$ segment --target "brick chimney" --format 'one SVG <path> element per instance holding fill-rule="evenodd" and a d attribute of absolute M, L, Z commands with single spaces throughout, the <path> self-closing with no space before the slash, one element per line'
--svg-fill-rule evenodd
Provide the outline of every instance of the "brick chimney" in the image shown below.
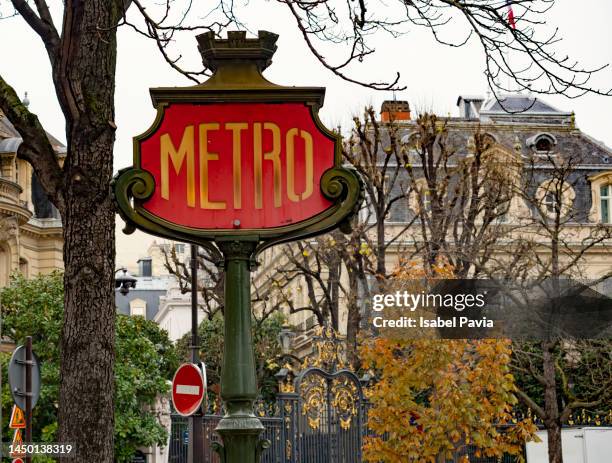
<path fill-rule="evenodd" d="M 382 122 L 410 120 L 411 119 L 410 112 L 410 107 L 408 101 L 394 100 L 387 100 L 382 103 L 381 110 L 381 120 Z"/>

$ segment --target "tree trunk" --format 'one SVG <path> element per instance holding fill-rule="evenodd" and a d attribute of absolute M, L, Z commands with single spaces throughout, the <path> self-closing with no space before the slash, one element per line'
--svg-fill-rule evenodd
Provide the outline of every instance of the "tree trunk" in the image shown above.
<path fill-rule="evenodd" d="M 563 463 L 562 448 L 561 431 L 561 427 L 560 423 L 556 420 L 552 420 L 546 424 L 547 434 L 548 451 L 549 459 L 549 463 Z"/>
<path fill-rule="evenodd" d="M 348 360 L 353 370 L 355 371 L 359 370 L 361 365 L 357 344 L 357 338 L 360 330 L 361 318 L 359 299 L 359 289 L 358 278 L 355 271 L 348 272 L 349 284 L 349 292 L 350 296 L 347 302 L 348 317 L 347 318 L 347 354 Z"/>
<path fill-rule="evenodd" d="M 54 63 L 53 73 L 58 96 L 67 120 L 68 153 L 63 168 L 63 203 L 60 208 L 64 228 L 65 306 L 61 345 L 59 424 L 58 441 L 74 443 L 77 452 L 70 461 L 108 463 L 114 462 L 114 344 L 115 336 L 114 269 L 115 255 L 114 218 L 115 214 L 110 191 L 115 136 L 114 111 L 116 54 L 117 50 L 115 25 L 120 17 L 118 4 L 104 0 L 66 2 L 62 34 L 71 38 L 63 44 L 62 59 Z"/>
<path fill-rule="evenodd" d="M 543 375 L 545 382 L 544 394 L 545 424 L 548 435 L 548 445 L 549 463 L 563 463 L 562 453 L 560 417 L 557 399 L 554 355 L 555 341 L 543 341 L 542 345 L 543 359 L 542 363 L 543 369 Z"/>
<path fill-rule="evenodd" d="M 330 264 L 328 268 L 329 269 L 329 273 L 328 277 L 330 282 L 329 289 L 330 309 L 331 327 L 338 333 L 340 328 L 339 323 L 339 315 L 340 271 L 341 269 L 339 260 L 334 259 Z"/>
<path fill-rule="evenodd" d="M 384 290 L 386 274 L 386 251 L 385 222 L 386 218 L 379 213 L 377 216 L 378 222 L 376 226 L 377 235 L 376 238 L 377 242 L 376 247 L 376 279 L 378 286 L 377 290 L 381 294 Z M 386 205 L 379 205 L 379 210 L 383 211 Z"/>
<path fill-rule="evenodd" d="M 61 347 L 60 395 L 59 410 L 59 432 L 58 441 L 75 443 L 76 447 L 75 461 L 113 462 L 114 458 L 113 436 L 114 432 L 114 408 L 113 403 L 114 381 L 114 359 L 115 317 L 113 272 L 114 258 L 114 213 L 108 193 L 102 199 L 92 194 L 75 194 L 67 197 L 64 219 L 65 307 Z"/>
<path fill-rule="evenodd" d="M 115 339 L 114 264 L 115 253 L 114 218 L 115 214 L 109 191 L 109 182 L 112 172 L 112 133 L 97 139 L 74 140 L 71 151 L 72 158 L 71 163 L 82 166 L 85 172 L 96 172 L 98 175 L 83 174 L 80 181 L 75 181 L 66 193 L 66 204 L 62 211 L 64 229 L 65 305 L 61 344 L 60 397 L 59 406 L 59 442 L 73 442 L 76 446 L 76 461 L 114 462 L 114 456 L 114 343 Z"/>

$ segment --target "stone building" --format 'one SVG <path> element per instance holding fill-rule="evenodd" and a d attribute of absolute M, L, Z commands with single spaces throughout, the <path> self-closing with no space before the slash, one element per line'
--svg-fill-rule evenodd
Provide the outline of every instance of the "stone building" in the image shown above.
<path fill-rule="evenodd" d="M 177 261 L 188 265 L 189 248 L 186 244 L 167 241 L 158 242 L 155 240 L 148 249 L 146 255 L 139 258 L 135 267 L 131 271 L 136 279 L 136 287 L 124 295 L 117 289 L 114 295 L 118 313 L 134 316 L 142 316 L 157 323 L 160 327 L 168 332 L 170 340 L 175 342 L 191 330 L 191 294 L 180 287 L 176 277 L 169 272 L 165 266 L 165 253 L 173 253 Z M 202 321 L 205 315 L 204 310 L 200 309 L 198 313 L 198 322 Z"/>
<path fill-rule="evenodd" d="M 545 209 L 554 210 L 554 204 L 548 204 L 547 186 L 551 180 L 551 170 L 545 161 L 564 158 L 570 155 L 580 160 L 566 180 L 568 184 L 563 186 L 563 208 L 572 213 L 572 220 L 567 225 L 568 233 L 572 233 L 577 243 L 601 224 L 612 224 L 612 149 L 581 131 L 572 112 L 562 111 L 531 95 L 517 93 L 499 96 L 460 96 L 457 101 L 458 115 L 446 119 L 449 140 L 457 150 L 457 158 L 468 157 L 473 150 L 474 135 L 477 131 L 489 138 L 490 144 L 487 154 L 508 165 L 523 165 L 534 161 L 536 165 L 529 187 L 537 196 L 542 194 Z M 382 104 L 380 122 L 384 133 L 385 123 L 393 119 L 398 127 L 397 135 L 410 152 L 410 143 L 416 143 L 416 122 L 411 116 L 408 101 L 387 101 Z M 583 278 L 594 279 L 612 271 L 612 241 L 606 240 L 588 250 L 584 258 Z M 403 230 L 414 216 L 418 205 L 412 193 L 393 205 L 385 221 L 390 236 L 394 236 L 394 230 Z M 288 264 L 278 246 L 266 251 L 261 258 L 261 265 L 255 276 L 255 285 L 265 285 L 270 273 Z M 387 266 L 397 266 L 400 249 L 409 249 L 419 227 L 412 227 L 388 250 Z M 503 219 L 510 224 L 535 213 L 530 206 L 517 197 L 513 197 Z M 311 312 L 301 311 L 290 316 L 290 323 L 305 332 L 317 324 Z M 296 278 L 288 291 L 296 301 L 294 306 L 301 307 L 309 303 L 304 282 Z M 339 328 L 341 333 L 346 331 L 347 311 L 340 307 Z M 414 163 L 417 182 L 425 182 L 425 178 L 418 178 L 418 160 L 416 156 L 409 162 Z M 395 187 L 400 193 L 401 177 Z M 270 288 L 269 294 L 274 297 L 274 289 Z"/>
<path fill-rule="evenodd" d="M 27 277 L 42 273 L 48 273 L 63 266 L 62 257 L 62 225 L 58 211 L 47 198 L 35 175 L 31 166 L 25 161 L 17 158 L 16 154 L 22 140 L 19 134 L 0 110 L 0 286 L 6 285 L 12 272 L 19 271 Z M 50 142 L 57 154 L 58 162 L 62 163 L 66 153 L 66 148 L 54 136 L 48 135 Z"/>

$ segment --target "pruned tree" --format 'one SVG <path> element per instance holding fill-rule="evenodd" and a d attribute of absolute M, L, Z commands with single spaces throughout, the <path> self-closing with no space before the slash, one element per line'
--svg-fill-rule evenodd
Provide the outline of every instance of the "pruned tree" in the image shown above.
<path fill-rule="evenodd" d="M 495 251 L 500 239 L 521 225 L 510 222 L 512 199 L 519 172 L 515 157 L 498 157 L 493 139 L 476 128 L 462 138 L 460 132 L 448 129 L 448 121 L 431 114 L 423 114 L 408 126 L 392 121 L 385 123 L 378 121 L 372 109 L 368 107 L 363 120 L 356 118 L 352 136 L 346 140 L 344 154 L 345 162 L 355 168 L 363 178 L 365 201 L 363 210 L 350 235 L 344 238 L 334 236 L 286 246 L 283 252 L 288 265 L 282 268 L 277 287 L 289 287 L 286 280 L 302 279 L 309 294 L 304 307 L 295 307 L 292 295 L 283 295 L 291 312 L 313 311 L 319 323 L 328 321 L 337 329 L 339 303 L 345 304 L 348 312 L 347 334 L 348 350 L 354 365 L 358 364 L 356 349 L 364 308 L 363 301 L 370 300 L 372 291 L 382 293 L 389 289 L 389 279 L 395 279 L 394 264 L 420 259 L 430 274 L 441 261 L 452 266 L 454 277 L 477 276 Z"/>
<path fill-rule="evenodd" d="M 408 190 L 401 176 L 403 169 L 398 162 L 401 144 L 399 140 L 399 125 L 394 120 L 382 125 L 372 107 L 367 107 L 362 118 L 355 116 L 353 129 L 344 144 L 343 157 L 345 164 L 356 170 L 362 179 L 364 187 L 364 201 L 362 210 L 357 218 L 353 221 L 351 234 L 346 235 L 336 232 L 314 239 L 287 245 L 282 250 L 282 266 L 278 267 L 275 275 L 271 276 L 273 288 L 278 291 L 284 305 L 290 313 L 311 312 L 319 325 L 327 324 L 336 330 L 340 330 L 340 308 L 345 307 L 347 311 L 347 353 L 353 366 L 358 366 L 357 342 L 364 311 L 363 300 L 369 300 L 373 281 L 378 290 L 383 291 L 388 272 L 387 265 L 387 255 L 390 248 L 398 246 L 399 241 L 412 224 L 412 220 L 408 220 L 398 226 L 390 227 L 388 221 L 391 215 L 406 216 Z M 307 296 L 297 298 L 294 293 L 296 285 Z M 304 300 L 304 304 L 297 304 L 295 299 Z"/>
<path fill-rule="evenodd" d="M 520 379 L 518 397 L 541 421 L 547 431 L 549 463 L 563 463 L 561 429 L 575 410 L 582 408 L 600 411 L 612 404 L 609 392 L 612 381 L 610 366 L 610 355 L 612 344 L 609 339 L 569 339 L 554 314 L 560 297 L 578 298 L 587 288 L 594 288 L 612 276 L 610 270 L 595 278 L 587 278 L 587 256 L 599 246 L 612 244 L 612 229 L 604 224 L 588 223 L 584 211 L 574 205 L 575 193 L 583 179 L 580 168 L 585 161 L 580 153 L 548 153 L 531 156 L 525 163 L 522 182 L 517 194 L 524 203 L 526 221 L 524 232 L 509 239 L 505 254 L 491 260 L 488 270 L 490 277 L 505 283 L 501 286 L 519 290 L 507 294 L 522 314 L 541 304 L 546 308 L 547 317 L 542 320 L 545 324 L 540 342 L 516 340 L 514 344 L 513 368 Z M 580 285 L 568 283 L 571 279 L 579 281 Z M 570 385 L 579 382 L 580 386 L 576 388 Z M 544 301 L 538 300 L 544 294 Z"/>
<path fill-rule="evenodd" d="M 494 253 L 499 240 L 521 224 L 508 219 L 518 175 L 518 161 L 512 157 L 502 157 L 493 152 L 496 143 L 490 136 L 482 132 L 480 127 L 465 132 L 466 138 L 456 129 L 449 128 L 448 120 L 426 113 L 418 117 L 412 133 L 406 137 L 402 147 L 401 159 L 407 174 L 409 187 L 412 193 L 411 204 L 417 220 L 414 228 L 410 233 L 415 244 L 412 256 L 421 258 L 426 268 L 432 268 L 441 261 L 446 262 L 452 266 L 457 278 L 475 277 L 482 273 L 482 269 Z"/>

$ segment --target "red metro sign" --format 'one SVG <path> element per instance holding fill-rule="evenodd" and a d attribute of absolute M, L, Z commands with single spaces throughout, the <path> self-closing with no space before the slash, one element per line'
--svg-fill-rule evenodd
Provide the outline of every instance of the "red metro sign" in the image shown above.
<path fill-rule="evenodd" d="M 243 104 L 173 104 L 166 108 L 162 118 L 153 131 L 137 138 L 135 142 L 139 151 L 141 169 L 151 174 L 155 183 L 155 191 L 141 206 L 155 220 L 162 220 L 186 227 L 201 229 L 261 229 L 281 227 L 301 222 L 330 208 L 334 204 L 322 193 L 320 183 L 324 173 L 335 165 L 335 151 L 336 137 L 317 125 L 308 106 L 298 103 L 274 104 Z"/>
<path fill-rule="evenodd" d="M 149 89 L 158 114 L 150 129 L 134 139 L 134 166 L 119 172 L 112 183 L 118 209 L 127 224 L 127 233 L 137 228 L 162 237 L 203 245 L 207 241 L 246 241 L 258 243 L 256 253 L 276 243 L 317 235 L 347 225 L 360 203 L 361 185 L 355 172 L 342 166 L 340 136 L 326 128 L 319 119 L 318 112 L 324 101 L 325 87 L 285 87 L 268 82 L 262 75 L 276 49 L 276 35 L 261 30 L 257 39 L 249 39 L 244 32 L 230 33 L 228 40 L 216 39 L 211 33 L 197 36 L 204 65 L 214 73 L 205 83 L 189 87 L 165 87 Z"/>

